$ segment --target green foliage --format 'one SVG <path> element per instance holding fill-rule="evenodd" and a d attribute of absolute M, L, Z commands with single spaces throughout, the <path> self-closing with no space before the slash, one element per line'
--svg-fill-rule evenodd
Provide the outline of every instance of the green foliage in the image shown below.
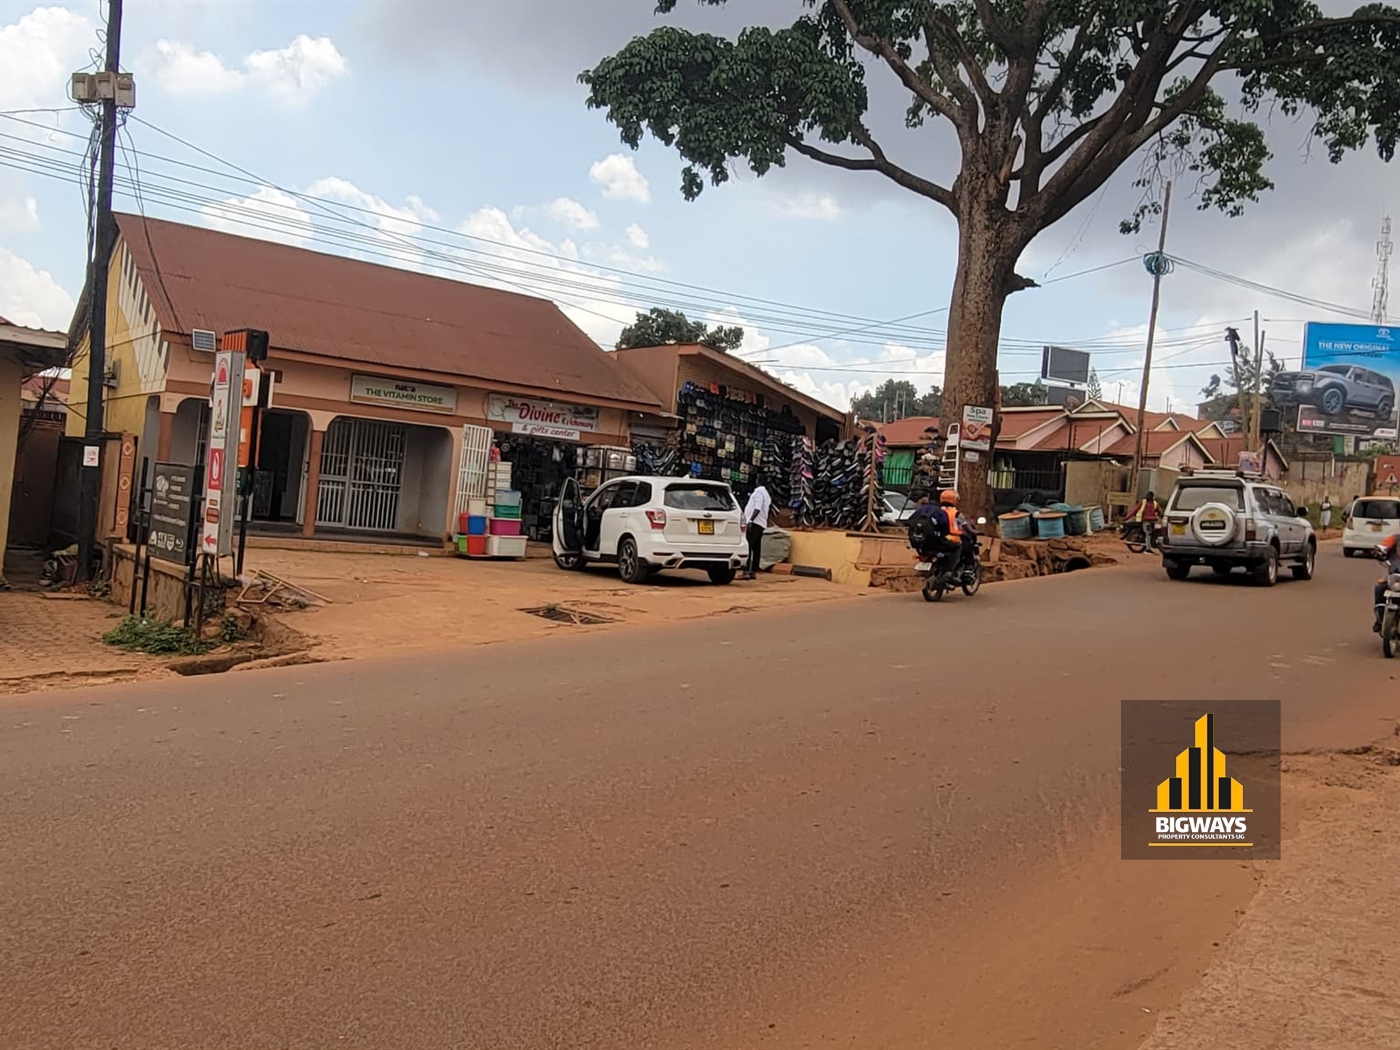
<path fill-rule="evenodd" d="M 743 343 L 744 329 L 740 326 L 716 326 L 710 329 L 702 322 L 692 321 L 679 311 L 654 308 L 645 313 L 639 312 L 632 324 L 623 329 L 616 345 L 616 349 L 681 344 L 702 344 L 722 352 L 737 350 Z"/>
<path fill-rule="evenodd" d="M 1023 382 L 1001 387 L 1001 401 L 1002 407 L 1026 407 L 1037 406 L 1046 404 L 1047 393 L 1045 385 L 1038 380 L 1033 383 L 1027 383 Z"/>
<path fill-rule="evenodd" d="M 1095 369 L 1091 368 L 1089 378 L 1087 393 L 1089 398 L 1098 400 L 1103 397 L 1103 393 L 1100 380 Z"/>
<path fill-rule="evenodd" d="M 198 655 L 209 651 L 210 645 L 198 639 L 191 631 L 167 622 L 159 622 L 128 615 L 115 627 L 102 636 L 103 643 L 129 651 L 138 651 L 153 655 Z"/>
<path fill-rule="evenodd" d="M 926 394 L 920 395 L 912 381 L 888 379 L 872 392 L 855 397 L 851 403 L 851 411 L 857 418 L 879 422 L 889 422 L 913 416 L 929 416 L 938 417 L 942 411 L 942 389 L 936 385 L 932 386 Z"/>

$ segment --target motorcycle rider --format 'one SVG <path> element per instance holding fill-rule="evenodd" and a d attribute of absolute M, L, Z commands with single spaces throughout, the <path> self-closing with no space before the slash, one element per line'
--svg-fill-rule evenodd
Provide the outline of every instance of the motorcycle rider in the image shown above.
<path fill-rule="evenodd" d="M 1396 544 L 1400 536 L 1393 534 L 1384 538 L 1376 547 L 1376 556 L 1385 562 L 1385 573 L 1375 585 L 1373 593 L 1373 607 L 1374 615 L 1373 632 L 1380 633 L 1384 608 L 1384 600 L 1387 587 L 1386 578 L 1389 574 L 1400 572 L 1400 545 Z"/>
<path fill-rule="evenodd" d="M 951 570 L 959 569 L 965 556 L 965 539 L 968 535 L 966 527 L 968 523 L 959 512 L 959 495 L 955 489 L 947 489 L 940 493 L 936 520 L 938 524 L 938 543 L 937 552 L 941 561 L 952 560 Z"/>

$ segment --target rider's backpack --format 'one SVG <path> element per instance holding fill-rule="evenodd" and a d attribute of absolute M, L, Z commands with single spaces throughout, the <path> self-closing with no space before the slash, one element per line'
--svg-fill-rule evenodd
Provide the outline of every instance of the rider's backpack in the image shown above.
<path fill-rule="evenodd" d="M 923 514 L 912 517 L 908 524 L 908 538 L 910 546 L 916 550 L 923 550 L 930 547 L 938 534 L 938 527 L 932 515 Z"/>

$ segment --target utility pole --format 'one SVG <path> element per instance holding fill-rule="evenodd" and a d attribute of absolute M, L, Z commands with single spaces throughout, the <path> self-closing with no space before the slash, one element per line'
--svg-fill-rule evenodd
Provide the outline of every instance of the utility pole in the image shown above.
<path fill-rule="evenodd" d="M 91 579 L 101 480 L 100 465 L 101 438 L 105 431 L 104 398 L 106 367 L 106 332 L 109 264 L 114 245 L 115 229 L 112 213 L 112 203 L 118 108 L 114 86 L 101 101 L 99 172 L 97 188 L 95 254 L 91 270 L 87 400 L 84 453 L 80 479 L 78 579 L 84 581 Z M 119 71 L 123 0 L 109 0 L 104 72 L 114 78 Z"/>
<path fill-rule="evenodd" d="M 1259 314 L 1257 310 L 1253 313 L 1254 335 L 1253 343 L 1254 351 L 1254 368 L 1247 436 L 1249 450 L 1257 450 L 1259 443 L 1260 403 L 1262 380 L 1262 371 L 1263 349 L 1259 324 Z"/>
<path fill-rule="evenodd" d="M 1153 277 L 1153 287 L 1136 425 L 1136 437 L 1130 485 L 1130 491 L 1136 499 L 1141 467 L 1144 439 L 1144 425 L 1156 324 L 1159 310 L 1161 278 L 1169 267 L 1164 253 L 1171 198 L 1172 182 L 1167 181 L 1165 188 L 1158 247 L 1155 255 L 1147 257 Z"/>

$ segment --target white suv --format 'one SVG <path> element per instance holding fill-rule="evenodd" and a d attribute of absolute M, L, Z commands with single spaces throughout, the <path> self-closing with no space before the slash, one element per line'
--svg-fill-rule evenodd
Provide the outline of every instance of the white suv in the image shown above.
<path fill-rule="evenodd" d="M 575 479 L 566 479 L 554 511 L 553 546 L 556 565 L 567 570 L 578 570 L 593 562 L 617 564 L 620 576 L 628 583 L 640 583 L 661 569 L 702 569 L 714 584 L 729 584 L 747 559 L 747 544 L 741 524 L 741 511 L 729 486 L 721 482 L 673 477 L 636 476 L 610 480 L 584 499 Z"/>

